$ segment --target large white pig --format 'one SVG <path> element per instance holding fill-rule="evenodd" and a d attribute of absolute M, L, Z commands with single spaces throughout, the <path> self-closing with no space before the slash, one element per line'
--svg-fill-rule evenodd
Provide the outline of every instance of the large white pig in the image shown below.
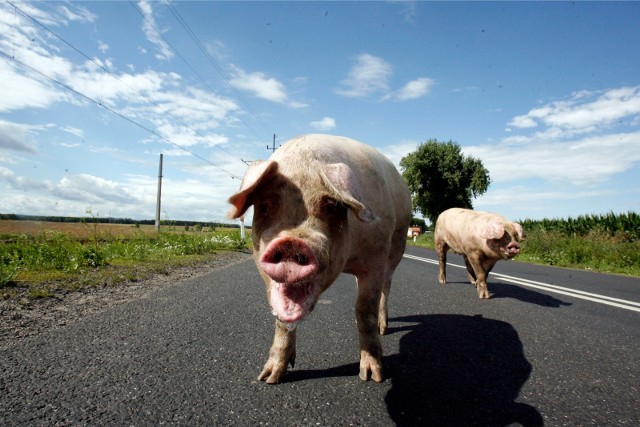
<path fill-rule="evenodd" d="M 385 334 L 387 326 L 387 300 L 393 272 L 403 256 L 412 207 L 408 189 L 393 164 L 375 149 L 351 139 L 326 135 L 306 135 L 291 140 L 282 146 L 266 161 L 252 164 L 246 172 L 240 190 L 228 199 L 232 206 L 227 218 L 239 218 L 252 204 L 254 208 L 252 235 L 255 263 L 266 285 L 267 299 L 276 318 L 275 335 L 268 359 L 257 379 L 273 384 L 278 382 L 289 364 L 294 365 L 296 350 L 296 324 L 312 311 L 321 293 L 331 285 L 342 271 L 356 276 L 357 294 L 355 309 L 360 351 L 360 379 L 380 382 L 383 378 L 381 363 L 382 352 L 379 334 Z"/>
<path fill-rule="evenodd" d="M 439 259 L 439 283 L 446 283 L 446 255 L 449 248 L 463 256 L 471 283 L 476 287 L 480 299 L 489 298 L 489 294 L 486 281 L 490 272 L 498 260 L 510 260 L 520 252 L 519 242 L 526 238 L 520 224 L 513 222 L 498 214 L 458 208 L 452 208 L 441 213 L 436 222 L 434 237 L 435 244 Z"/>

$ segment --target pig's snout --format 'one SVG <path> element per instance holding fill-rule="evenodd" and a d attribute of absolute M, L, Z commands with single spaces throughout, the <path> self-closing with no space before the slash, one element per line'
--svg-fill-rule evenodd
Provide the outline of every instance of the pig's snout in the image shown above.
<path fill-rule="evenodd" d="M 517 255 L 520 251 L 520 247 L 518 243 L 516 242 L 512 242 L 507 245 L 506 250 L 507 248 L 507 254 L 509 257 L 513 257 Z"/>
<path fill-rule="evenodd" d="M 260 266 L 265 273 L 273 280 L 279 283 L 285 283 L 289 284 L 303 281 L 316 273 L 318 266 L 318 260 L 312 250 L 303 240 L 285 237 L 272 241 L 260 258 Z"/>

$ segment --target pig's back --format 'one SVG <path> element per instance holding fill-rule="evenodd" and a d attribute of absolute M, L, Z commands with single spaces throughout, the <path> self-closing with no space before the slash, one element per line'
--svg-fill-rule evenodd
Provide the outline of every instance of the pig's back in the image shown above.
<path fill-rule="evenodd" d="M 435 232 L 436 238 L 443 239 L 456 253 L 469 253 L 478 250 L 486 250 L 486 239 L 481 237 L 486 226 L 489 221 L 500 216 L 492 213 L 459 208 L 451 208 L 441 213 L 436 222 Z"/>

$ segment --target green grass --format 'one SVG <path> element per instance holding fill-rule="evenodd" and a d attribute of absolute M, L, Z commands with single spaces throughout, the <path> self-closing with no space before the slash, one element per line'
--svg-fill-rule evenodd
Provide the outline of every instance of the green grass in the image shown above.
<path fill-rule="evenodd" d="M 196 263 L 219 251 L 245 250 L 249 243 L 240 239 L 238 230 L 222 230 L 208 233 L 196 232 L 163 232 L 152 236 L 141 233 L 125 238 L 121 237 L 83 241 L 73 239 L 64 233 L 44 231 L 35 237 L 24 234 L 4 237 L 5 241 L 0 244 L 0 297 L 10 297 L 15 294 L 16 288 L 27 287 L 29 298 L 42 298 L 50 296 L 54 290 L 73 291 L 84 287 L 128 281 L 135 281 L 168 268 Z"/>

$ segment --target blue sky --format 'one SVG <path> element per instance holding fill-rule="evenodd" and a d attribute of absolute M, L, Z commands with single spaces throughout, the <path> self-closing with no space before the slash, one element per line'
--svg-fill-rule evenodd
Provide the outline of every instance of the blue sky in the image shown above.
<path fill-rule="evenodd" d="M 429 138 L 458 142 L 464 153 L 481 159 L 493 180 L 488 192 L 474 201 L 475 209 L 499 212 L 513 219 L 567 218 L 585 214 L 640 211 L 640 3 L 636 2 L 278 2 L 0 2 L 0 213 L 83 216 L 88 208 L 94 215 L 154 219 L 159 155 L 164 154 L 162 218 L 220 222 L 229 208 L 225 201 L 239 186 L 247 161 L 268 158 L 275 133 L 277 145 L 304 133 L 331 133 L 358 139 L 379 149 L 398 166 L 399 160 Z"/>

